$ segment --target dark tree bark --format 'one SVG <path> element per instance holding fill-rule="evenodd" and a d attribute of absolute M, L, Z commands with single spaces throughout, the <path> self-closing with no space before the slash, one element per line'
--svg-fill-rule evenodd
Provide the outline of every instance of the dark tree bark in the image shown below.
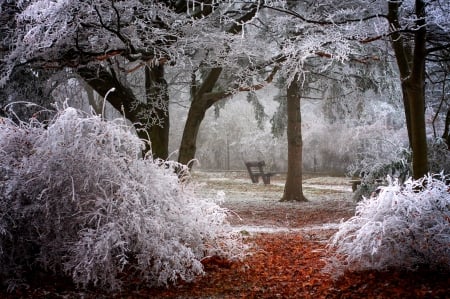
<path fill-rule="evenodd" d="M 213 68 L 208 75 L 202 84 L 199 89 L 194 89 L 192 93 L 192 99 L 182 137 L 179 152 L 178 162 L 192 167 L 191 161 L 195 158 L 196 148 L 196 142 L 199 129 L 208 108 L 212 106 L 215 101 L 207 98 L 205 95 L 210 92 L 216 83 L 222 71 L 222 68 Z"/>
<path fill-rule="evenodd" d="M 196 89 L 195 86 L 191 86 L 194 92 L 191 92 L 192 100 L 184 129 L 179 151 L 178 162 L 187 165 L 189 162 L 189 168 L 193 167 L 191 161 L 195 160 L 196 146 L 196 142 L 200 126 L 204 118 L 206 112 L 214 103 L 231 95 L 226 92 L 219 95 L 206 95 L 211 92 L 219 77 L 222 71 L 222 68 L 216 68 L 212 68 L 200 88 Z M 243 23 L 252 19 L 259 9 L 259 5 L 256 3 L 248 6 L 248 11 L 239 18 L 227 29 L 227 33 L 236 34 L 241 32 Z M 203 15 L 206 12 L 202 12 Z M 201 15 L 196 16 L 200 17 Z"/>
<path fill-rule="evenodd" d="M 161 122 L 160 125 L 153 125 L 147 129 L 150 138 L 152 154 L 154 158 L 167 159 L 168 155 L 169 133 L 170 126 L 169 113 L 169 106 L 168 108 L 169 99 L 167 82 L 164 78 L 164 68 L 163 64 L 151 68 L 147 67 L 145 69 L 145 82 L 147 106 L 152 106 L 152 117 L 156 117 Z M 156 106 L 155 103 L 159 103 Z"/>
<path fill-rule="evenodd" d="M 275 66 L 269 76 L 261 83 L 250 86 L 241 86 L 231 91 L 211 92 L 218 79 L 222 71 L 222 68 L 215 68 L 211 69 L 206 78 L 198 89 L 193 82 L 191 89 L 192 100 L 185 126 L 180 146 L 178 162 L 185 164 L 189 164 L 189 168 L 193 167 L 191 162 L 195 158 L 196 148 L 196 142 L 199 129 L 206 112 L 214 103 L 231 96 L 236 92 L 249 91 L 253 91 L 261 89 L 272 81 L 279 68 Z"/>
<path fill-rule="evenodd" d="M 414 32 L 414 44 L 413 48 L 409 46 L 408 42 L 402 34 L 398 31 L 400 28 L 398 10 L 402 2 L 394 1 L 390 1 L 388 5 L 389 12 L 388 17 L 392 29 L 391 40 L 395 54 L 401 77 L 404 107 L 410 145 L 412 150 L 413 170 L 413 177 L 416 179 L 423 177 L 429 171 L 427 152 L 427 144 L 425 126 L 425 75 L 426 41 L 425 10 L 425 5 L 424 1 L 416 0 L 415 3 L 416 14 L 418 19 L 416 22 L 416 28 Z"/>
<path fill-rule="evenodd" d="M 126 118 L 131 122 L 132 122 L 136 130 L 138 137 L 144 140 L 149 140 L 152 136 L 145 124 L 147 123 L 145 112 L 146 108 L 148 108 L 145 103 L 134 107 L 139 101 L 135 96 L 132 90 L 128 87 L 122 84 L 113 70 L 99 67 L 91 68 L 83 67 L 77 69 L 78 74 L 97 92 L 103 97 L 114 87 L 114 92 L 110 92 L 106 99 L 115 109 L 123 113 Z M 157 148 L 159 150 L 157 155 L 153 154 L 153 158 L 167 158 L 167 148 L 165 151 L 160 149 L 167 147 L 166 143 L 161 146 L 157 143 L 165 138 L 160 138 L 157 133 L 153 132 L 155 140 L 150 140 L 152 143 L 152 147 Z M 143 152 L 144 156 L 150 148 L 148 146 Z M 167 92 L 163 98 L 168 101 Z M 157 80 L 162 81 L 159 77 Z M 168 135 L 168 127 L 167 129 L 167 137 Z M 168 126 L 168 120 L 166 124 Z"/>
<path fill-rule="evenodd" d="M 302 184 L 302 144 L 301 117 L 301 92 L 298 75 L 296 75 L 290 84 L 287 89 L 287 128 L 288 150 L 288 168 L 286 181 L 283 196 L 281 201 L 307 201 L 303 193 Z"/>
<path fill-rule="evenodd" d="M 444 133 L 443 133 L 442 137 L 446 142 L 448 148 L 450 151 L 450 107 L 447 111 L 445 120 L 445 124 Z"/>

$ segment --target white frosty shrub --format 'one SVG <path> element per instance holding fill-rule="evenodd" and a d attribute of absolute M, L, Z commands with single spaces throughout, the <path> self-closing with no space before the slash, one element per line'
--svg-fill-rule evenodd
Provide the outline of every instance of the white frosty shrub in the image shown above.
<path fill-rule="evenodd" d="M 390 181 L 388 186 L 382 188 L 378 197 L 366 198 L 358 204 L 355 216 L 340 224 L 338 232 L 330 240 L 330 247 L 335 256 L 331 260 L 331 268 L 336 272 L 340 270 L 366 270 L 370 269 L 381 270 L 393 268 L 414 270 L 422 265 L 434 269 L 450 270 L 450 193 L 449 186 L 445 184 L 445 177 L 441 175 L 435 176 L 429 175 L 415 181 L 409 178 L 402 186 L 396 181 Z"/>
<path fill-rule="evenodd" d="M 227 211 L 211 200 L 200 199 L 195 196 L 193 184 L 180 180 L 174 170 L 183 166 L 173 162 L 141 158 L 142 143 L 121 120 L 105 121 L 97 116 L 87 116 L 72 108 L 67 108 L 45 127 L 39 123 L 24 123 L 18 126 L 7 119 L 0 119 L 0 264 L 0 277 L 2 281 L 15 281 L 26 275 L 30 269 L 38 267 L 71 277 L 75 283 L 83 287 L 92 285 L 111 290 L 120 289 L 122 273 L 133 274 L 149 286 L 166 285 L 179 279 L 190 281 L 197 275 L 203 273 L 201 259 L 209 255 L 219 255 L 230 258 L 240 256 L 241 243 L 237 234 L 233 233 L 225 219 Z"/>

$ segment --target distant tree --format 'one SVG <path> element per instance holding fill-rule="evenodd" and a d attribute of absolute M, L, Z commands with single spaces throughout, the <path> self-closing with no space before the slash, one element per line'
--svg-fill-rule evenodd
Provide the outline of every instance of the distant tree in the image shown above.
<path fill-rule="evenodd" d="M 450 151 L 450 104 L 448 96 L 450 93 L 450 50 L 445 51 L 445 49 L 440 53 L 435 53 L 439 55 L 430 55 L 427 62 L 427 75 L 425 89 L 426 87 L 426 98 L 430 100 L 429 106 L 433 109 L 434 114 L 432 119 L 433 137 L 436 138 L 442 138 L 447 145 L 447 147 Z"/>

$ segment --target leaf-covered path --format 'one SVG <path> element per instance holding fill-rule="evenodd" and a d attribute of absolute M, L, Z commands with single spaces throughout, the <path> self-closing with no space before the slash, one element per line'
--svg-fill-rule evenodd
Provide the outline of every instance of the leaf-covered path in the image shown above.
<path fill-rule="evenodd" d="M 335 280 L 328 274 L 323 272 L 325 254 L 326 250 L 324 243 L 313 239 L 308 239 L 298 234 L 291 233 L 281 234 L 262 234 L 250 239 L 256 246 L 254 254 L 246 258 L 243 262 L 231 263 L 219 260 L 212 260 L 206 263 L 207 274 L 196 282 L 167 290 L 154 290 L 140 295 L 149 298 L 316 298 L 434 298 L 448 298 L 450 279 L 443 273 L 431 273 L 421 272 L 417 273 L 397 272 L 369 272 L 346 274 L 341 279 Z"/>
<path fill-rule="evenodd" d="M 195 282 L 166 290 L 153 290 L 146 295 L 156 298 L 403 298 L 450 298 L 450 277 L 445 273 L 435 273 L 424 270 L 416 273 L 399 271 L 348 273 L 338 278 L 325 271 L 327 254 L 326 241 L 335 231 L 336 224 L 341 220 L 351 217 L 354 213 L 355 204 L 352 200 L 351 188 L 345 178 L 321 177 L 307 178 L 304 183 L 305 195 L 310 201 L 306 203 L 284 203 L 278 202 L 283 190 L 283 178 L 275 179 L 273 184 L 269 186 L 250 184 L 248 179 L 237 174 L 220 175 L 216 173 L 201 173 L 200 178 L 204 183 L 203 191 L 225 190 L 227 201 L 223 204 L 233 212 L 229 219 L 243 234 L 248 235 L 247 242 L 253 246 L 250 254 L 241 262 L 230 263 L 226 261 L 214 259 L 206 261 L 205 266 L 207 274 Z"/>

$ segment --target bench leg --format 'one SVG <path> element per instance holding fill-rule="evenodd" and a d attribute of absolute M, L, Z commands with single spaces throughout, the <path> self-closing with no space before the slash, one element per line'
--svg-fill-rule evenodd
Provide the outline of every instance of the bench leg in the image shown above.
<path fill-rule="evenodd" d="M 259 179 L 259 176 L 255 175 L 252 175 L 251 177 L 252 183 L 258 183 Z"/>
<path fill-rule="evenodd" d="M 356 181 L 358 182 L 353 182 L 352 185 L 352 190 L 354 193 L 357 189 L 358 185 L 362 184 L 361 183 L 360 181 Z"/>
<path fill-rule="evenodd" d="M 270 175 L 264 175 L 262 176 L 264 184 L 266 185 L 270 184 Z"/>

